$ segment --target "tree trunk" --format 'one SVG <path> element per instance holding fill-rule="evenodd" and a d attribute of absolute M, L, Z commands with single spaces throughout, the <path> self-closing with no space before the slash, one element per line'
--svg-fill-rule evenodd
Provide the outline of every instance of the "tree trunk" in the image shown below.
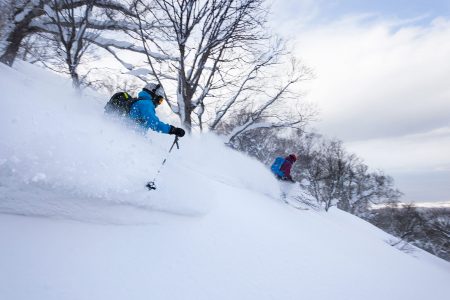
<path fill-rule="evenodd" d="M 9 66 L 12 66 L 16 58 L 21 45 L 23 40 L 27 35 L 31 33 L 30 26 L 31 21 L 37 16 L 41 14 L 43 9 L 44 1 L 40 1 L 38 5 L 32 9 L 19 21 L 14 21 L 13 29 L 10 32 L 6 40 L 7 44 L 6 48 L 3 52 L 0 57 L 0 62 L 1 62 Z M 13 16 L 15 17 L 19 11 Z"/>
<path fill-rule="evenodd" d="M 72 79 L 72 81 L 73 87 L 77 90 L 79 90 L 81 85 L 81 82 L 78 74 L 75 68 L 71 68 L 70 71 L 70 75 Z"/>
<path fill-rule="evenodd" d="M 179 82 L 178 87 L 178 97 L 180 97 L 178 100 L 179 110 L 179 114 L 181 122 L 185 128 L 190 134 L 192 127 L 192 115 L 191 117 L 192 109 L 192 98 L 193 96 L 187 88 L 188 84 L 185 79 L 184 73 L 180 72 L 178 82 Z"/>
<path fill-rule="evenodd" d="M 5 50 L 2 54 L 0 58 L 0 62 L 1 62 L 9 66 L 12 66 L 15 60 L 19 50 L 22 41 L 26 36 L 29 32 L 29 27 L 28 26 L 31 21 L 31 17 L 29 20 L 25 19 L 14 27 L 14 29 L 10 33 L 7 39 L 7 46 Z"/>

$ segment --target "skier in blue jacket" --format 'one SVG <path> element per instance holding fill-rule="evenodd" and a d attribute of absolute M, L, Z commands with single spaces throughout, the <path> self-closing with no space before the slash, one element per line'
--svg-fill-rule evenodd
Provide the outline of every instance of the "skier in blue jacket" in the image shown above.
<path fill-rule="evenodd" d="M 296 161 L 297 160 L 297 156 L 295 154 L 291 154 L 284 158 L 282 157 L 277 157 L 273 163 L 271 167 L 272 171 L 279 180 L 295 182 L 292 177 L 291 174 L 291 169 L 293 165 Z"/>
<path fill-rule="evenodd" d="M 129 115 L 130 118 L 145 129 L 151 129 L 158 132 L 169 134 L 173 134 L 179 137 L 183 137 L 186 133 L 182 128 L 178 128 L 160 121 L 156 114 L 155 110 L 164 100 L 165 93 L 163 88 L 160 84 L 148 83 L 138 95 L 139 100 L 132 104 Z"/>

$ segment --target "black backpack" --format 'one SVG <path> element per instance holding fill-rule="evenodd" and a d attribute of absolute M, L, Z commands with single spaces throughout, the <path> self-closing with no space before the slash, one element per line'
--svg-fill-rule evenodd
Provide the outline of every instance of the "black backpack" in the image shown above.
<path fill-rule="evenodd" d="M 141 100 L 141 99 L 132 97 L 126 92 L 116 92 L 111 98 L 105 106 L 105 113 L 112 113 L 124 116 L 128 115 L 130 113 L 131 107 L 136 101 Z"/>

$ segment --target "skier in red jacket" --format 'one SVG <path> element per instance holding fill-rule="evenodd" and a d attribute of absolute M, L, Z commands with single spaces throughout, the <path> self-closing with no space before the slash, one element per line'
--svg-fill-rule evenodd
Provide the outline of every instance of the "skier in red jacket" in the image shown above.
<path fill-rule="evenodd" d="M 297 158 L 295 154 L 291 154 L 286 157 L 285 157 L 283 162 L 280 164 L 278 164 L 278 161 L 282 160 L 282 157 L 277 158 L 271 168 L 273 173 L 274 173 L 279 180 L 283 180 L 288 181 L 295 182 L 292 178 L 291 174 L 291 169 Z"/>

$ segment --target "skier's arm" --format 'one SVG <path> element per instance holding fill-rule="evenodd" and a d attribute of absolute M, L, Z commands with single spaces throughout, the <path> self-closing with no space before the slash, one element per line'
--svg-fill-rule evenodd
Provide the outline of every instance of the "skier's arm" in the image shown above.
<path fill-rule="evenodd" d="M 150 128 L 155 131 L 164 133 L 169 134 L 171 126 L 159 120 L 155 113 L 154 115 L 149 118 L 145 125 L 148 128 Z"/>
<path fill-rule="evenodd" d="M 170 131 L 170 125 L 160 121 L 156 114 L 154 106 L 152 105 L 150 101 L 138 101 L 133 107 L 130 113 L 131 118 L 138 121 L 143 127 L 147 129 L 151 129 L 155 131 L 164 133 L 168 134 Z"/>

